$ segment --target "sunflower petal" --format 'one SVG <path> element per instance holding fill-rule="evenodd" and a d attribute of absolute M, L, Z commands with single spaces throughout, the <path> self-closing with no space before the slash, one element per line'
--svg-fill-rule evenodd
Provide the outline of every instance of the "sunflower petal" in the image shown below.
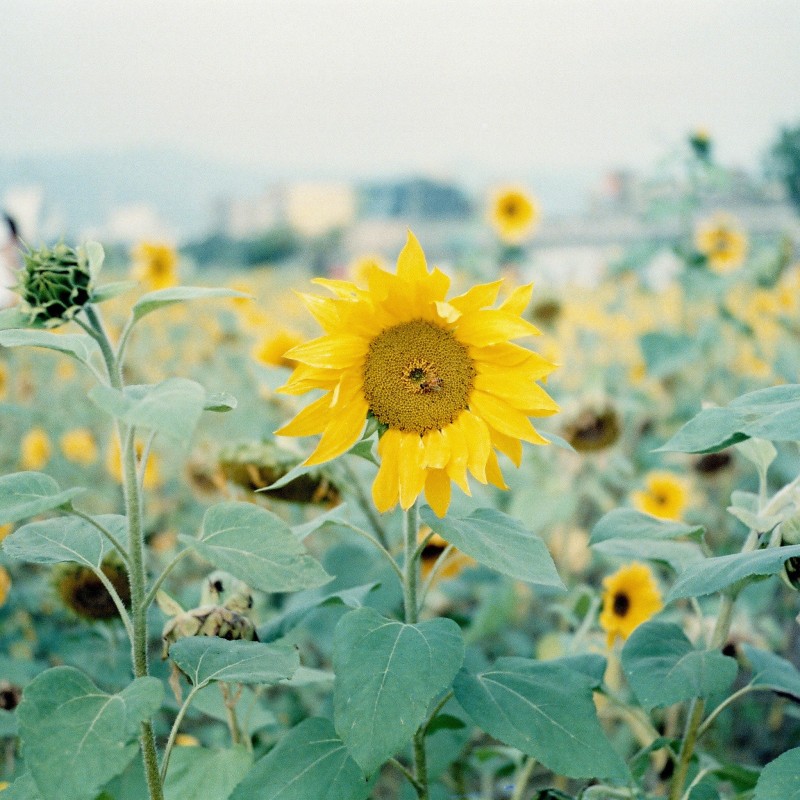
<path fill-rule="evenodd" d="M 327 393 L 304 408 L 289 422 L 275 431 L 275 435 L 288 436 L 305 436 L 314 435 L 324 431 L 331 419 L 331 394 Z"/>
<path fill-rule="evenodd" d="M 425 484 L 425 496 L 428 503 L 438 517 L 443 517 L 446 513 L 449 507 L 451 496 L 451 484 L 450 479 L 445 470 L 437 469 L 430 469 L 427 473 Z"/>
<path fill-rule="evenodd" d="M 533 284 L 527 284 L 514 289 L 504 301 L 503 301 L 497 310 L 516 315 L 521 315 L 529 304 L 531 297 L 533 288 Z"/>
<path fill-rule="evenodd" d="M 297 292 L 298 296 L 314 318 L 326 332 L 330 333 L 337 329 L 340 324 L 340 319 L 336 304 L 332 299 L 310 294 Z"/>
<path fill-rule="evenodd" d="M 508 490 L 508 487 L 504 480 L 495 451 L 490 451 L 486 465 L 486 475 L 489 482 L 493 485 L 502 490 Z"/>
<path fill-rule="evenodd" d="M 362 399 L 354 399 L 343 407 L 336 408 L 334 417 L 325 429 L 321 438 L 316 448 L 304 463 L 308 465 L 314 465 L 326 462 L 342 454 L 351 448 L 360 438 L 364 427 L 368 410 L 368 404 Z"/>
<path fill-rule="evenodd" d="M 476 285 L 463 294 L 449 301 L 449 303 L 459 311 L 463 313 L 474 311 L 492 305 L 496 301 L 498 293 L 503 281 L 499 280 L 489 283 Z"/>
<path fill-rule="evenodd" d="M 466 494 L 470 497 L 471 493 L 467 478 L 468 446 L 464 432 L 460 425 L 458 419 L 442 431 L 449 442 L 450 458 L 446 467 L 447 474 L 462 490 Z"/>
<path fill-rule="evenodd" d="M 520 440 L 501 433 L 494 428 L 490 428 L 491 439 L 494 446 L 501 452 L 509 458 L 516 467 L 520 466 L 522 459 L 522 446 Z"/>
<path fill-rule="evenodd" d="M 539 334 L 538 329 L 530 323 L 518 316 L 498 310 L 487 309 L 464 314 L 459 320 L 456 330 L 456 338 L 464 344 L 484 346 L 507 341 L 511 339 Z"/>
<path fill-rule="evenodd" d="M 400 253 L 398 258 L 396 271 L 397 277 L 406 282 L 413 283 L 424 280 L 428 275 L 427 265 L 425 255 L 420 244 L 410 229 L 407 234 L 407 240 L 405 245 Z"/>
<path fill-rule="evenodd" d="M 467 465 L 470 472 L 480 483 L 487 483 L 486 471 L 487 461 L 491 448 L 491 440 L 488 427 L 484 421 L 469 411 L 465 411 L 460 415 L 461 427 L 464 432 L 468 447 L 468 458 Z"/>
<path fill-rule="evenodd" d="M 536 432 L 526 415 L 503 400 L 479 390 L 474 389 L 470 397 L 470 408 L 476 413 L 483 418 L 486 423 L 500 432 L 512 437 L 535 444 L 548 444 L 548 441 Z"/>
<path fill-rule="evenodd" d="M 400 504 L 404 510 L 410 508 L 424 487 L 426 472 L 422 466 L 424 453 L 422 438 L 416 433 L 402 432 L 399 450 L 399 466 L 398 471 Z"/>
<path fill-rule="evenodd" d="M 380 458 L 380 466 L 372 487 L 372 497 L 378 511 L 384 513 L 392 508 L 398 502 L 399 488 L 398 468 L 399 460 L 399 448 L 401 437 L 400 431 L 393 429 L 389 429 L 381 437 L 378 443 L 378 454 Z"/>
<path fill-rule="evenodd" d="M 440 469 L 444 469 L 450 458 L 450 448 L 448 439 L 441 430 L 435 429 L 424 434 L 423 439 L 425 450 L 423 464 L 424 468 Z"/>
<path fill-rule="evenodd" d="M 368 341 L 363 337 L 351 334 L 340 333 L 320 337 L 290 349 L 284 355 L 307 365 L 332 369 L 340 369 L 352 366 L 365 357 L 368 349 Z"/>

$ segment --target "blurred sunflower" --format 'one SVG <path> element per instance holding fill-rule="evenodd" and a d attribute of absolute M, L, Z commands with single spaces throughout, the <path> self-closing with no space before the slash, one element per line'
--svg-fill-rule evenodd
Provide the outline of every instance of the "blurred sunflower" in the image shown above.
<path fill-rule="evenodd" d="M 8 372 L 5 364 L 0 361 L 0 400 L 4 399 L 7 393 L 8 381 Z"/>
<path fill-rule="evenodd" d="M 524 189 L 517 187 L 505 187 L 495 192 L 492 200 L 490 210 L 490 219 L 494 228 L 502 240 L 511 243 L 517 243 L 524 239 L 533 229 L 538 222 L 539 212 L 538 206 L 534 200 Z"/>
<path fill-rule="evenodd" d="M 663 608 L 663 602 L 657 583 L 650 569 L 644 563 L 634 562 L 621 568 L 613 574 L 603 579 L 603 607 L 598 621 L 607 634 L 607 641 L 609 648 L 618 636 L 626 640 L 636 627 L 649 619 Z"/>
<path fill-rule="evenodd" d="M 113 437 L 108 448 L 106 460 L 106 468 L 110 475 L 119 483 L 123 483 L 122 464 L 119 444 L 117 438 Z M 148 458 L 143 477 L 143 488 L 149 489 L 158 487 L 161 483 L 161 476 L 159 462 L 157 454 L 151 451 Z M 144 445 L 138 440 L 135 444 L 137 467 L 144 453 Z"/>
<path fill-rule="evenodd" d="M 345 281 L 316 280 L 334 293 L 333 299 L 307 295 L 302 297 L 326 334 L 287 352 L 299 364 L 281 392 L 298 395 L 319 388 L 326 392 L 276 433 L 288 436 L 323 435 L 305 464 L 319 464 L 343 454 L 360 439 L 368 415 L 378 421 L 382 434 L 377 447 L 381 465 L 373 486 L 373 500 L 381 513 L 398 503 L 408 510 L 423 490 L 430 506 L 441 517 L 450 504 L 451 480 L 469 495 L 468 470 L 478 481 L 506 489 L 494 448 L 519 465 L 523 442 L 546 444 L 527 418 L 554 414 L 559 407 L 536 382 L 550 373 L 555 365 L 510 340 L 539 333 L 520 316 L 529 301 L 531 286 L 518 287 L 497 309 L 485 308 L 495 302 L 501 281 L 475 287 L 448 302 L 449 278 L 438 269 L 428 272 L 424 253 L 412 233 L 398 259 L 396 275 L 376 267 L 370 270 L 367 291 Z"/>
<path fill-rule="evenodd" d="M 645 476 L 645 490 L 632 492 L 632 502 L 637 509 L 643 512 L 662 519 L 679 520 L 688 502 L 688 490 L 685 482 L 673 473 L 666 471 L 652 471 Z"/>
<path fill-rule="evenodd" d="M 289 329 L 285 328 L 265 336 L 255 344 L 251 352 L 253 359 L 267 366 L 286 367 L 293 368 L 297 362 L 285 357 L 286 352 L 303 341 L 301 335 Z"/>
<path fill-rule="evenodd" d="M 421 576 L 424 580 L 428 578 L 442 553 L 448 548 L 448 542 L 438 534 L 434 533 L 428 541 L 422 551 L 420 560 Z M 452 549 L 437 572 L 436 578 L 437 582 L 457 577 L 467 567 L 473 566 L 477 563 L 470 557 L 456 549 Z M 430 532 L 428 528 L 422 527 L 419 532 L 419 540 L 425 539 Z"/>
<path fill-rule="evenodd" d="M 6 569 L 0 566 L 0 606 L 4 605 L 11 587 L 11 579 L 9 574 Z"/>
<path fill-rule="evenodd" d="M 66 432 L 60 439 L 60 447 L 66 459 L 72 462 L 85 466 L 89 466 L 97 460 L 98 452 L 94 437 L 89 430 L 81 428 Z"/>
<path fill-rule="evenodd" d="M 134 270 L 134 277 L 143 282 L 149 290 L 157 290 L 172 287 L 179 283 L 177 268 L 178 264 L 178 255 L 173 247 L 165 243 L 142 242 L 131 252 L 135 263 Z"/>
<path fill-rule="evenodd" d="M 695 245 L 698 251 L 706 257 L 709 266 L 716 272 L 725 272 L 739 267 L 743 262 L 746 256 L 748 248 L 748 240 L 745 234 L 739 230 L 737 222 L 733 218 L 726 215 L 718 215 L 700 224 L 695 235 Z"/>
<path fill-rule="evenodd" d="M 41 428 L 33 428 L 24 436 L 21 442 L 21 465 L 24 470 L 40 471 L 50 460 L 52 450 L 50 440 L 45 431 Z"/>

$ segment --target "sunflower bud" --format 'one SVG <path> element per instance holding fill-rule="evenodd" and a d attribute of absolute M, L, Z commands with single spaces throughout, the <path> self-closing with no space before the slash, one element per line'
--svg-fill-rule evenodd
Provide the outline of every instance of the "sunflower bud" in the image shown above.
<path fill-rule="evenodd" d="M 106 588 L 94 571 L 87 567 L 71 563 L 57 566 L 53 574 L 53 584 L 64 605 L 78 616 L 88 620 L 111 620 L 118 616 L 118 610 Z M 130 607 L 130 588 L 127 573 L 122 563 L 112 556 L 106 559 L 101 567 L 102 571 L 116 590 L 124 606 Z"/>
<path fill-rule="evenodd" d="M 30 324 L 39 327 L 54 328 L 72 319 L 92 298 L 92 274 L 88 256 L 82 248 L 74 249 L 60 242 L 52 248 L 43 247 L 26 252 L 17 290 L 23 299 L 23 310 L 28 312 Z"/>

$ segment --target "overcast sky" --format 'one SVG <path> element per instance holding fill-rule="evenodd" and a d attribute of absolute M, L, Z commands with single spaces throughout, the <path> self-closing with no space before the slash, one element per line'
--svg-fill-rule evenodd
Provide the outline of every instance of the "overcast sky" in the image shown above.
<path fill-rule="evenodd" d="M 519 169 L 649 165 L 695 126 L 706 126 L 717 140 L 720 156 L 730 163 L 755 164 L 781 124 L 800 122 L 800 5 L 797 0 L 486 0 L 329 0 L 325 2 L 208 0 L 4 0 L 0 6 L 0 155 L 168 145 L 234 162 L 365 173 L 413 168 L 446 174 L 474 167 L 512 175 Z"/>

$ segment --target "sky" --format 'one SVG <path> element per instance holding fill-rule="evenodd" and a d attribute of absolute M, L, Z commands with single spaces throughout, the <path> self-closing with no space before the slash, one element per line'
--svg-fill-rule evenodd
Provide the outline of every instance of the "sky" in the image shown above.
<path fill-rule="evenodd" d="M 649 165 L 683 140 L 688 131 L 701 125 L 713 134 L 720 158 L 731 165 L 755 166 L 781 125 L 800 123 L 800 9 L 796 0 L 334 0 L 157 0 L 3 0 L 0 48 L 0 157 L 165 146 L 234 163 L 364 176 L 406 170 L 445 175 L 476 169 L 507 177 L 532 168 L 557 170 Z"/>

